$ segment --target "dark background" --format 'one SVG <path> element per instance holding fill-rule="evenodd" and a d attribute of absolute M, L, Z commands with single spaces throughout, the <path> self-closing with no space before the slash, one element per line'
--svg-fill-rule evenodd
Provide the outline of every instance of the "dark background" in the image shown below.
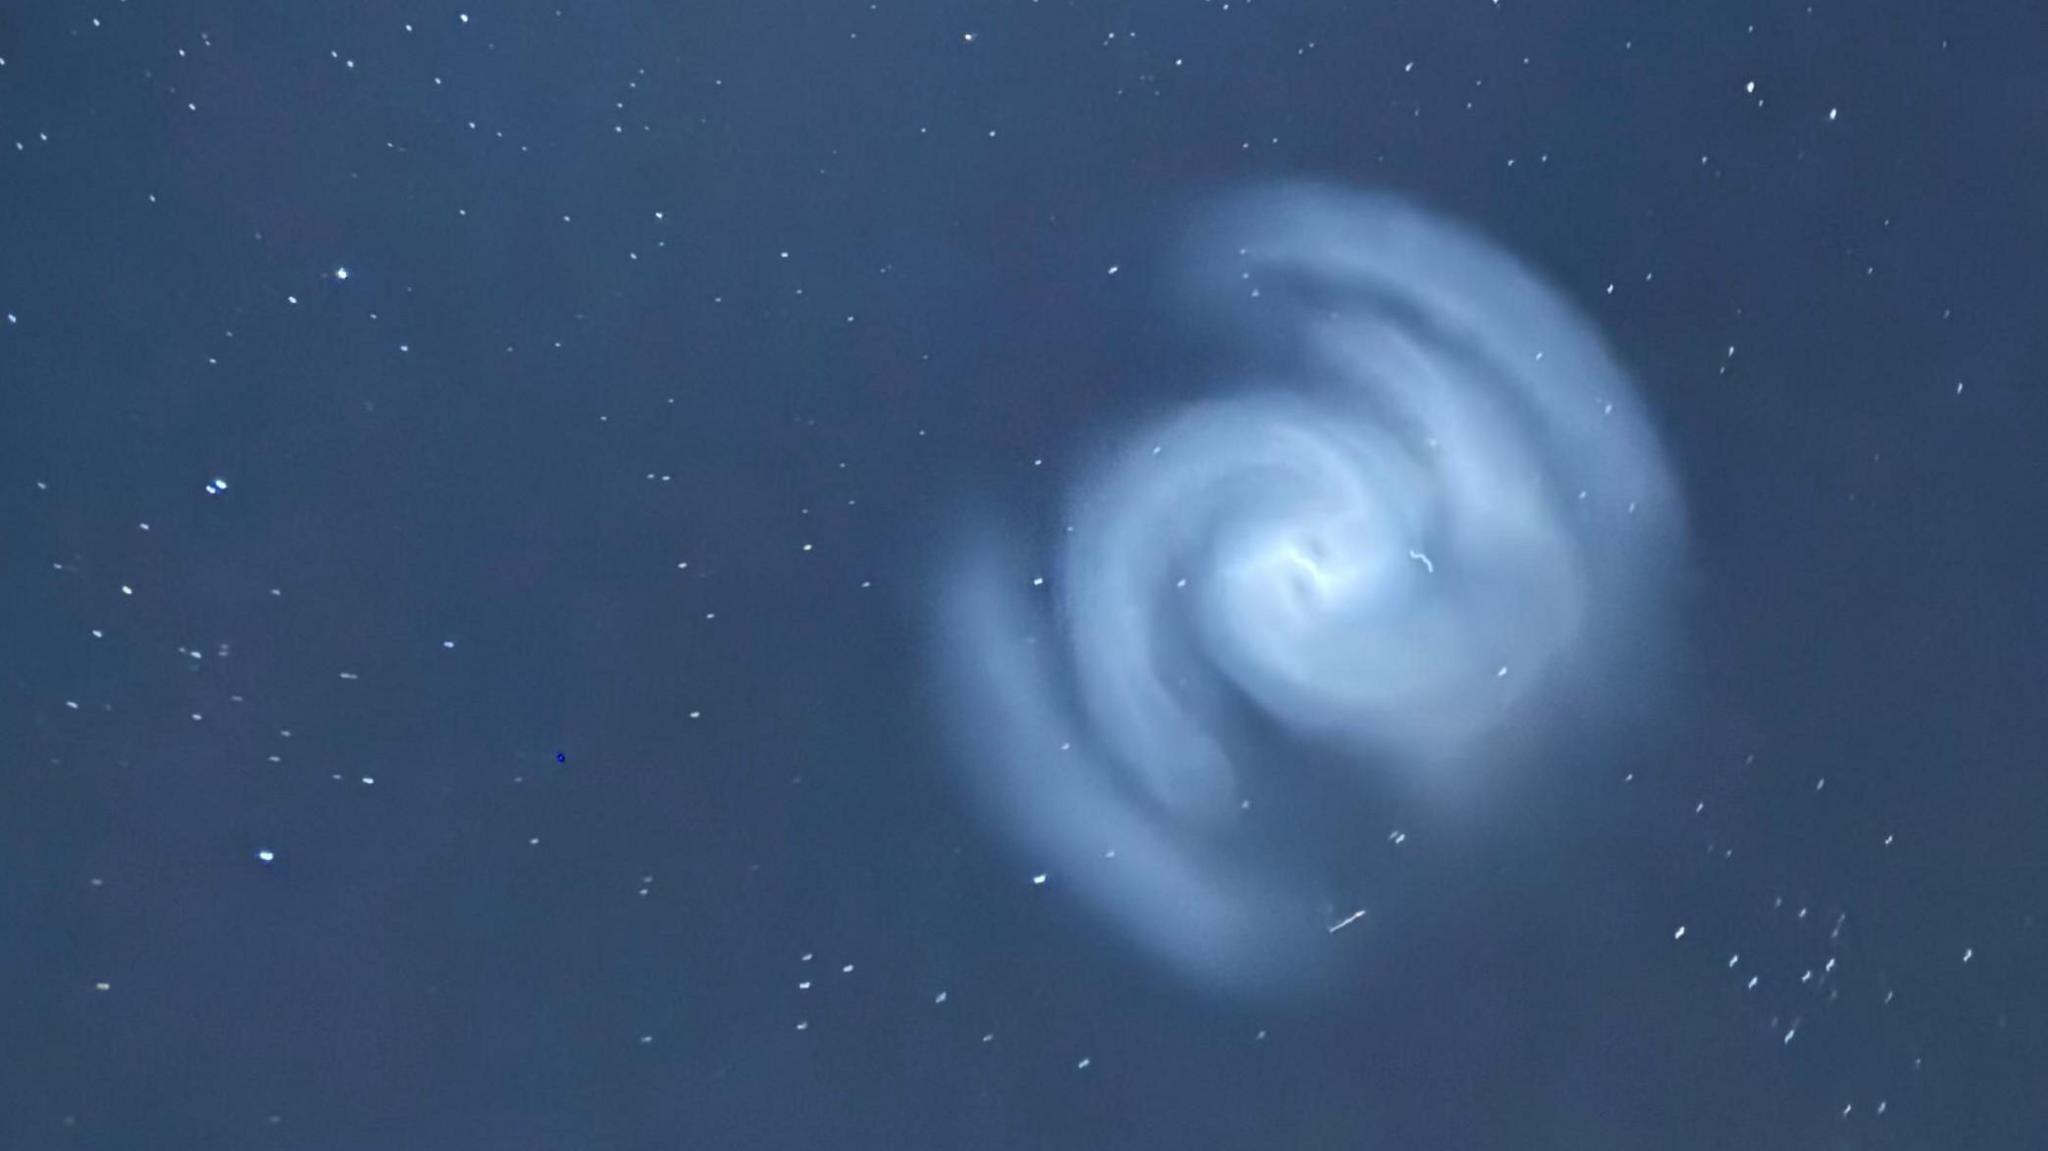
<path fill-rule="evenodd" d="M 2048 1145 L 2048 607 L 2048 212 L 2048 9 L 2033 3 L 1616 4 L 1207 2 L 190 3 L 19 2 L 0 14 L 0 1148 L 2031 1148 Z M 1590 311 L 1639 376 L 1686 485 L 1692 525 L 1674 706 L 1616 762 L 1567 773 L 1546 813 L 1415 846 L 1452 855 L 1429 932 L 1361 942 L 1355 993 L 1304 1005 L 1221 1003 L 1179 985 L 997 846 L 951 788 L 919 628 L 949 543 L 936 526 L 968 491 L 1030 523 L 1055 509 L 1079 447 L 1174 395 L 1187 335 L 1160 318 L 1172 221 L 1203 191 L 1297 175 L 1407 192 L 1504 240 Z"/>

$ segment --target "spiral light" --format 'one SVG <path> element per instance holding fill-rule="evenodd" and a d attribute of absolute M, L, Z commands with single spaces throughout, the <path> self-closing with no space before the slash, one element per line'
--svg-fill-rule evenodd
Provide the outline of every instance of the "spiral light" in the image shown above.
<path fill-rule="evenodd" d="M 1286 986 L 1325 966 L 1351 903 L 1313 883 L 1318 856 L 1340 852 L 1327 831 L 1256 832 L 1249 798 L 1319 754 L 1357 772 L 1358 837 L 1379 837 L 1370 806 L 1396 790 L 1449 794 L 1484 769 L 1509 765 L 1508 781 L 1577 765 L 1522 761 L 1538 730 L 1584 730 L 1613 718 L 1594 706 L 1617 655 L 1653 641 L 1655 585 L 1678 539 L 1679 501 L 1629 380 L 1585 319 L 1531 271 L 1475 233 L 1393 197 L 1294 187 L 1236 198 L 1203 216 L 1191 234 L 1188 282 L 1207 319 L 1246 350 L 1260 377 L 1226 384 L 1106 453 L 1074 491 L 1054 558 L 1020 556 L 989 532 L 973 537 L 949 577 L 938 646 L 967 781 L 1036 872 L 1074 892 L 1186 975 L 1226 988 Z"/>

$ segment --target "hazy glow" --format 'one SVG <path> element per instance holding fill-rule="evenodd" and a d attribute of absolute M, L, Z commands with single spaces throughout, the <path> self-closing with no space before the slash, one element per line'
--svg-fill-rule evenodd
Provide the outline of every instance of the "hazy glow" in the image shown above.
<path fill-rule="evenodd" d="M 1514 761 L 1540 730 L 1579 733 L 1610 719 L 1597 706 L 1612 654 L 1654 641 L 1653 590 L 1678 539 L 1679 506 L 1658 445 L 1625 376 L 1583 317 L 1528 269 L 1478 235 L 1398 199 L 1296 187 L 1231 199 L 1191 228 L 1188 288 L 1208 319 L 1237 342 L 1258 378 L 1208 383 L 1207 395 L 1106 452 L 1072 494 L 1057 557 L 1021 555 L 986 521 L 968 534 L 949 573 L 937 648 L 967 783 L 1021 853 L 1020 874 L 1046 873 L 1049 892 L 1072 890 L 1169 964 L 1210 985 L 1253 990 L 1302 984 L 1350 940 L 1330 930 L 1367 898 L 1325 888 L 1318 860 L 1387 831 L 1373 800 L 1399 790 L 1471 806 L 1479 773 L 1576 771 L 1580 764 Z M 1294 831 L 1260 827 L 1246 801 L 1333 754 L 1355 774 L 1356 820 Z"/>

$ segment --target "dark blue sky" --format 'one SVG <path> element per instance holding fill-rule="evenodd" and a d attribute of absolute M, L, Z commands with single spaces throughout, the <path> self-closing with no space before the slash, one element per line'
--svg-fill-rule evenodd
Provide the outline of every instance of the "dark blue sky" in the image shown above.
<path fill-rule="evenodd" d="M 2048 10 L 2032 3 L 1640 6 L 1409 2 L 297 3 L 16 4 L 0 30 L 0 1148 L 462 1148 L 2036 1148 L 2048 1142 L 2048 600 L 2048 278 Z M 1630 370 L 1686 509 L 1656 696 L 1595 752 L 1546 754 L 1466 814 L 1360 807 L 1359 841 L 1379 847 L 1396 815 L 1412 840 L 1371 886 L 1389 911 L 1346 931 L 1336 990 L 1287 1000 L 1194 987 L 1083 904 L 958 787 L 958 716 L 929 647 L 962 517 L 980 515 L 1053 571 L 1065 500 L 1097 447 L 1214 388 L 1219 340 L 1177 298 L 1176 248 L 1205 196 L 1292 179 L 1395 192 L 1492 236 L 1585 313 Z"/>

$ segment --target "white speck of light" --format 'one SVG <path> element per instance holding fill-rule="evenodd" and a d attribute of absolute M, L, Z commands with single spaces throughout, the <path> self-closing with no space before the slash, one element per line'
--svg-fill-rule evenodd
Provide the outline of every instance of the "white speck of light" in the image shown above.
<path fill-rule="evenodd" d="M 255 853 L 256 857 L 259 861 L 267 864 L 275 861 L 275 853 L 269 849 L 260 849 Z"/>
<path fill-rule="evenodd" d="M 334 272 L 334 277 L 338 280 L 347 280 L 349 277 L 349 270 L 344 266 L 338 266 Z"/>
<path fill-rule="evenodd" d="M 1044 885 L 1048 877 L 1044 872 L 1033 876 L 1032 883 L 1035 885 L 1040 886 Z"/>
<path fill-rule="evenodd" d="M 1688 928 L 1681 926 L 1676 929 L 1674 936 L 1675 940 L 1684 938 Z"/>

